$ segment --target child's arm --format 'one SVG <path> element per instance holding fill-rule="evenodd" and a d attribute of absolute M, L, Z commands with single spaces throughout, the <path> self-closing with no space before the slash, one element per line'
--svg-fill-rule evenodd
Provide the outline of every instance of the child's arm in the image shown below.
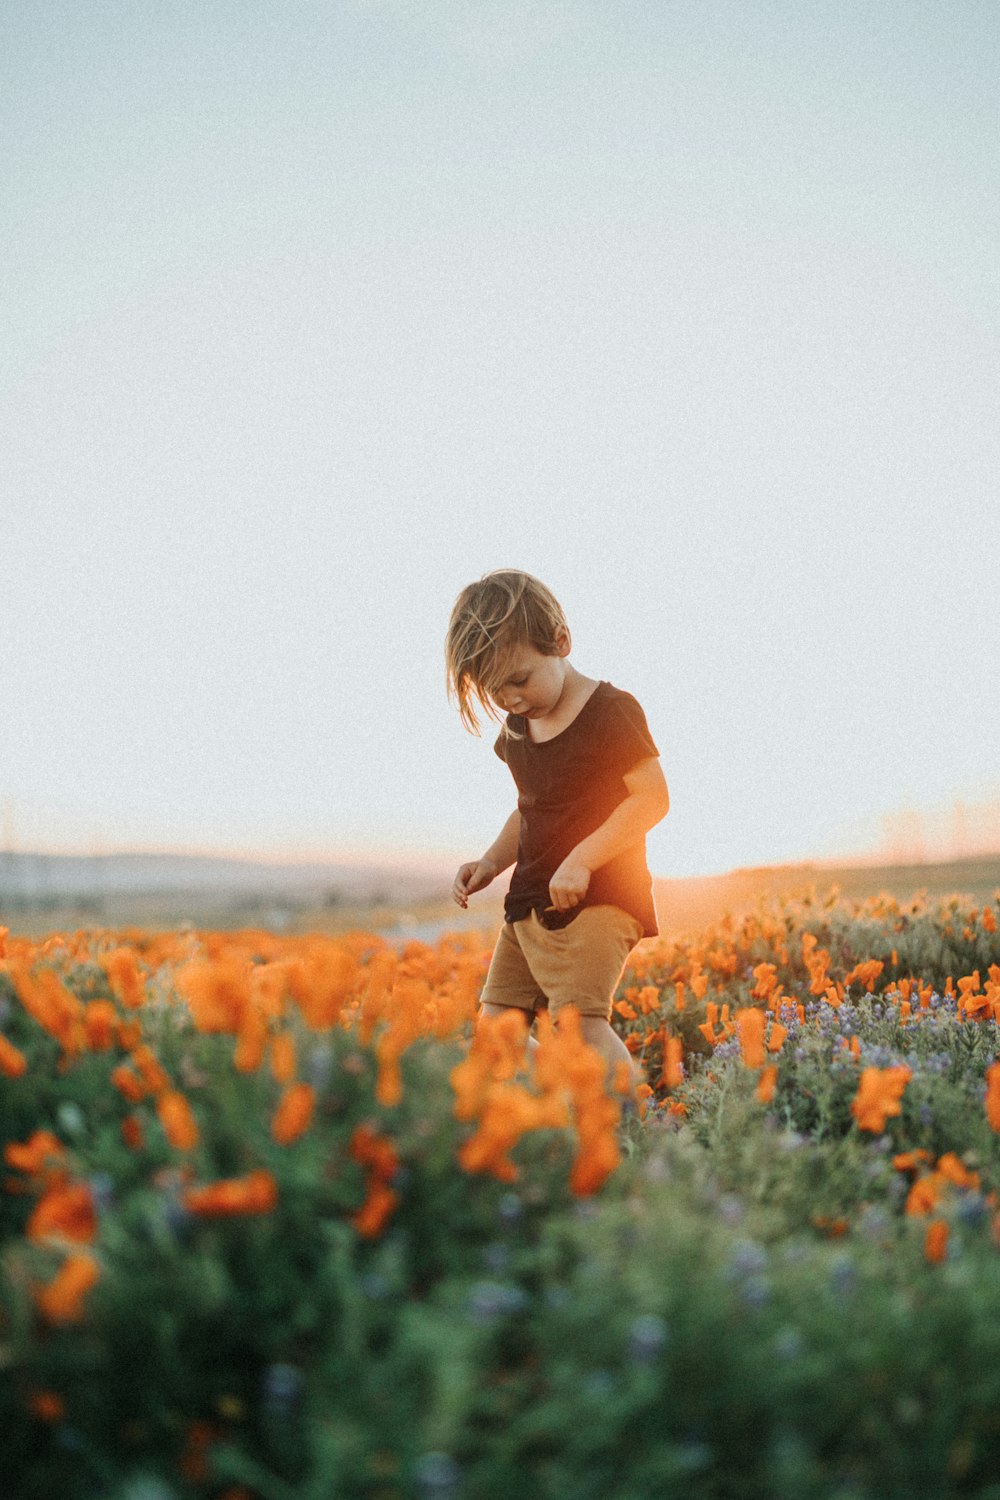
<path fill-rule="evenodd" d="M 520 833 L 521 817 L 519 810 L 515 809 L 492 845 L 478 860 L 463 864 L 456 876 L 453 886 L 453 899 L 463 908 L 467 907 L 469 895 L 484 888 L 504 870 L 514 863 L 517 857 Z"/>
<path fill-rule="evenodd" d="M 641 762 L 623 778 L 629 794 L 599 827 L 578 844 L 563 861 L 552 876 L 549 887 L 553 907 L 561 912 L 577 905 L 586 893 L 592 872 L 642 840 L 647 832 L 665 816 L 669 809 L 669 795 L 667 786 L 658 758 L 652 757 Z"/>

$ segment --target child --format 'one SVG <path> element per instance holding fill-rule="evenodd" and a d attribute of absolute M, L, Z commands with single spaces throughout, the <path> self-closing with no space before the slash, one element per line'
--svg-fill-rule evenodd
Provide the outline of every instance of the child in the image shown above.
<path fill-rule="evenodd" d="M 580 673 L 570 662 L 571 635 L 559 603 L 543 584 L 524 571 L 498 570 L 461 591 L 451 614 L 446 643 L 447 684 L 468 730 L 479 733 L 476 703 L 493 719 L 507 713 L 494 748 L 513 774 L 519 802 L 496 839 L 481 857 L 460 866 L 452 891 L 460 907 L 513 864 L 514 869 L 505 901 L 505 919 L 483 991 L 481 1015 L 497 1016 L 510 1006 L 521 1012 L 529 1029 L 536 1009 L 547 1005 L 556 1025 L 561 1008 L 572 1003 L 579 1013 L 583 1037 L 602 1054 L 611 1071 L 624 1060 L 634 1083 L 639 1080 L 627 1048 L 610 1024 L 612 997 L 632 946 L 658 932 L 644 836 L 669 810 L 668 790 L 641 706 L 630 694 Z"/>

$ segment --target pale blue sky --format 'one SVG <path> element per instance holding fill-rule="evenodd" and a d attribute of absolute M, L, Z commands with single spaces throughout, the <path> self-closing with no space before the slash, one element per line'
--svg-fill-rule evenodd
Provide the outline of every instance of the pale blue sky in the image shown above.
<path fill-rule="evenodd" d="M 997 566 L 1000 12 L 991 3 L 736 3 L 549 0 L 245 0 L 13 1 L 0 18 L 3 274 L 0 284 L 0 599 L 5 665 L 0 733 L 0 833 L 44 847 L 166 846 L 331 853 L 346 849 L 481 852 L 513 804 L 508 775 L 488 745 L 467 738 L 443 695 L 442 636 L 459 587 L 494 566 L 522 566 L 548 581 L 571 617 L 576 665 L 639 696 L 660 747 L 675 806 L 649 843 L 660 874 L 872 849 L 890 812 L 972 807 L 972 837 L 1000 828 Z"/>

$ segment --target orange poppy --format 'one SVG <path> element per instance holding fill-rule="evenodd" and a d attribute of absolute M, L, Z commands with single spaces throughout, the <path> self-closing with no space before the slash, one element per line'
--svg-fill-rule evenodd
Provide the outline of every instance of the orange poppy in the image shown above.
<path fill-rule="evenodd" d="M 47 1130 L 37 1130 L 25 1143 L 9 1142 L 4 1149 L 4 1158 L 7 1164 L 16 1170 L 35 1176 L 42 1176 L 60 1166 L 65 1156 L 65 1148 L 55 1135 Z"/>
<path fill-rule="evenodd" d="M 112 1083 L 129 1103 L 138 1103 L 145 1097 L 147 1090 L 144 1084 L 131 1069 L 124 1065 L 120 1065 L 113 1070 L 111 1076 Z"/>
<path fill-rule="evenodd" d="M 945 1178 L 936 1172 L 919 1177 L 911 1186 L 905 1205 L 905 1213 L 910 1216 L 923 1216 L 934 1211 L 941 1197 L 945 1184 Z"/>
<path fill-rule="evenodd" d="M 34 1241 L 58 1238 L 87 1243 L 95 1238 L 97 1223 L 91 1191 L 86 1185 L 54 1181 L 46 1189 L 30 1217 L 25 1229 L 26 1236 Z"/>
<path fill-rule="evenodd" d="M 380 1235 L 385 1225 L 398 1203 L 398 1195 L 383 1183 L 374 1179 L 369 1186 L 365 1202 L 359 1210 L 350 1217 L 351 1224 L 363 1238 L 375 1238 Z"/>
<path fill-rule="evenodd" d="M 768 1037 L 767 1048 L 772 1054 L 780 1051 L 788 1035 L 787 1028 L 777 1021 L 772 1021 Z"/>
<path fill-rule="evenodd" d="M 32 1391 L 28 1396 L 27 1403 L 29 1412 L 40 1420 L 52 1424 L 61 1421 L 65 1414 L 66 1408 L 64 1399 L 56 1392 L 45 1389 Z"/>
<path fill-rule="evenodd" d="M 114 1043 L 118 1018 L 116 1009 L 112 1003 L 106 1000 L 95 1000 L 86 1005 L 84 1013 L 84 1027 L 88 1046 L 93 1051 L 109 1051 Z"/>
<path fill-rule="evenodd" d="M 281 1032 L 272 1039 L 270 1049 L 270 1064 L 272 1075 L 277 1083 L 288 1084 L 294 1079 L 297 1064 L 295 1039 L 290 1032 Z"/>
<path fill-rule="evenodd" d="M 859 1128 L 874 1133 L 880 1133 L 884 1130 L 886 1118 L 901 1115 L 901 1098 L 912 1075 L 911 1070 L 903 1065 L 882 1069 L 870 1067 L 863 1068 L 858 1090 L 850 1108 Z"/>
<path fill-rule="evenodd" d="M 92 1256 L 84 1252 L 70 1254 L 50 1283 L 35 1289 L 34 1294 L 36 1304 L 45 1319 L 52 1324 L 59 1324 L 79 1321 L 83 1315 L 85 1297 L 100 1278 L 100 1273 L 96 1262 Z"/>
<path fill-rule="evenodd" d="M 772 1064 L 762 1068 L 756 1091 L 756 1097 L 759 1102 L 766 1104 L 772 1101 L 776 1088 L 778 1069 L 776 1065 Z"/>
<path fill-rule="evenodd" d="M 142 1005 L 145 998 L 145 985 L 139 969 L 137 956 L 133 948 L 121 946 L 102 957 L 101 964 L 108 978 L 112 991 L 127 1009 L 138 1009 Z"/>
<path fill-rule="evenodd" d="M 0 1073 L 11 1078 L 22 1076 L 27 1070 L 27 1059 L 19 1049 L 4 1036 L 0 1034 Z"/>
<path fill-rule="evenodd" d="M 749 1068 L 759 1068 L 765 1063 L 764 1038 L 766 1019 L 764 1011 L 756 1007 L 747 1007 L 736 1011 L 735 1022 L 743 1063 Z"/>
<path fill-rule="evenodd" d="M 987 1091 L 985 1101 L 985 1109 L 989 1125 L 995 1131 L 1000 1131 L 1000 1062 L 995 1062 L 986 1069 Z"/>
<path fill-rule="evenodd" d="M 662 1080 L 664 1088 L 671 1089 L 680 1086 L 684 1079 L 683 1064 L 683 1044 L 681 1038 L 676 1036 L 668 1036 L 665 1042 Z"/>
<path fill-rule="evenodd" d="M 157 1112 L 167 1140 L 177 1151 L 189 1152 L 196 1147 L 200 1138 L 199 1129 L 187 1098 L 177 1090 L 166 1090 L 157 1101 Z"/>
<path fill-rule="evenodd" d="M 947 1251 L 949 1235 L 949 1227 L 946 1221 L 938 1219 L 931 1222 L 927 1228 L 924 1241 L 924 1254 L 929 1263 L 942 1263 L 947 1257 Z"/>
<path fill-rule="evenodd" d="M 183 1205 L 194 1215 L 211 1218 L 268 1213 L 274 1209 L 278 1196 L 277 1184 L 272 1174 L 264 1168 L 250 1173 L 241 1178 L 223 1179 L 199 1188 L 188 1189 L 183 1195 Z"/>
<path fill-rule="evenodd" d="M 305 1133 L 311 1124 L 315 1102 L 315 1090 L 311 1085 L 300 1082 L 291 1084 L 282 1093 L 271 1124 L 271 1133 L 277 1144 L 288 1145 Z"/>
<path fill-rule="evenodd" d="M 233 1057 L 233 1064 L 236 1070 L 243 1073 L 255 1072 L 263 1063 L 268 1041 L 268 1025 L 266 1015 L 252 1003 L 248 1003 L 241 1018 L 237 1035 L 237 1042 Z"/>
<path fill-rule="evenodd" d="M 140 1043 L 132 1052 L 132 1061 L 147 1088 L 150 1092 L 158 1094 L 169 1089 L 171 1084 L 170 1078 L 148 1045 Z"/>

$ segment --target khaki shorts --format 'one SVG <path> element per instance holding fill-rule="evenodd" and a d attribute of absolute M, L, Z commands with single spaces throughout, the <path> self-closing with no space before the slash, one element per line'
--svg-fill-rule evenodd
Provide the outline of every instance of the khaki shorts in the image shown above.
<path fill-rule="evenodd" d="M 504 923 L 497 941 L 481 998 L 484 1003 L 531 1011 L 548 1006 L 553 1018 L 564 1005 L 573 1004 L 582 1016 L 598 1016 L 610 1021 L 613 996 L 629 953 L 644 933 L 638 920 L 614 905 L 585 906 L 565 928 L 549 930 L 541 924 L 536 912 L 514 923 Z"/>

